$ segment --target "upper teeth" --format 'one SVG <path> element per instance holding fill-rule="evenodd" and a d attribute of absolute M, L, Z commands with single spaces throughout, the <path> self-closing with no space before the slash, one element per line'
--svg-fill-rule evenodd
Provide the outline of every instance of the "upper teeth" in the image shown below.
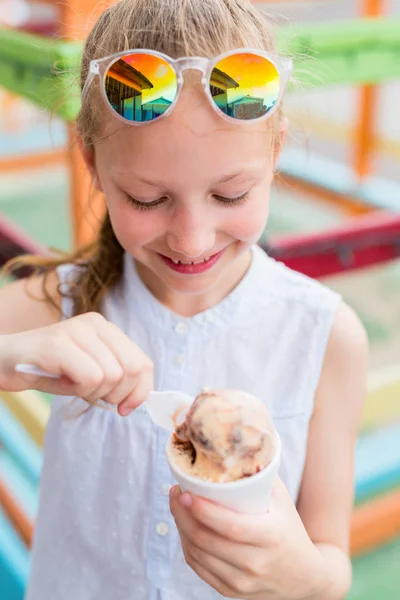
<path fill-rule="evenodd" d="M 191 265 L 203 263 L 208 261 L 210 257 L 208 257 L 208 258 L 196 261 L 188 261 L 176 260 L 172 259 L 175 264 Z"/>

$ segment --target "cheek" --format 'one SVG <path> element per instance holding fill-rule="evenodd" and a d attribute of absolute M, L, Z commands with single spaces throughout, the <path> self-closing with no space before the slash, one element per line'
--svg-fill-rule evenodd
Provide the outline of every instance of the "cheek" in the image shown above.
<path fill-rule="evenodd" d="M 117 238 L 123 247 L 127 250 L 146 245 L 158 237 L 163 230 L 163 226 L 151 211 L 145 212 L 136 211 L 131 206 L 119 206 L 109 207 L 110 218 Z"/>
<path fill-rule="evenodd" d="M 263 197 L 257 200 L 252 199 L 252 201 L 233 211 L 231 216 L 227 222 L 226 231 L 235 238 L 244 242 L 252 244 L 258 241 L 264 230 L 268 216 L 269 206 L 268 198 Z"/>

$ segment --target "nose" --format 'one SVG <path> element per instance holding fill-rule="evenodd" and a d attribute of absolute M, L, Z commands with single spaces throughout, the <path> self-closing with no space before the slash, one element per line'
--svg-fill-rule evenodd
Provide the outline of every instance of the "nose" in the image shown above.
<path fill-rule="evenodd" d="M 167 237 L 167 242 L 170 249 L 188 259 L 195 259 L 214 247 L 215 243 L 215 229 L 209 217 L 205 211 L 188 207 L 180 207 L 174 214 L 170 225 Z"/>

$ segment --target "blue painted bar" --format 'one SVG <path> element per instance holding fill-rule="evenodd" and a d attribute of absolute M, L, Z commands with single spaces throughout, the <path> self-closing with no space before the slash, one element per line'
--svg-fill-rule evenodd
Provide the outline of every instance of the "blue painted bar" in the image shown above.
<path fill-rule="evenodd" d="M 1 444 L 7 451 L 18 463 L 32 483 L 38 483 L 42 465 L 42 453 L 40 448 L 32 439 L 21 424 L 16 420 L 14 416 L 0 399 L 0 440 Z"/>
<path fill-rule="evenodd" d="M 29 571 L 29 554 L 22 541 L 16 533 L 0 508 L 0 598 L 3 600 L 23 600 L 24 593 Z"/>
<path fill-rule="evenodd" d="M 345 165 L 308 151 L 292 148 L 284 149 L 277 165 L 280 172 L 340 195 L 350 196 L 370 207 L 379 210 L 386 210 L 396 212 L 400 212 L 400 185 L 393 181 L 384 178 L 369 176 L 360 184 L 351 166 Z"/>
<path fill-rule="evenodd" d="M 23 470 L 16 461 L 5 449 L 0 447 L 0 470 L 2 480 L 12 495 L 14 499 L 27 516 L 34 521 L 38 510 L 39 490 L 37 483 L 33 483 L 26 475 Z"/>
<path fill-rule="evenodd" d="M 400 422 L 396 422 L 379 430 L 369 432 L 359 437 L 356 448 L 356 502 L 360 502 L 400 485 Z"/>

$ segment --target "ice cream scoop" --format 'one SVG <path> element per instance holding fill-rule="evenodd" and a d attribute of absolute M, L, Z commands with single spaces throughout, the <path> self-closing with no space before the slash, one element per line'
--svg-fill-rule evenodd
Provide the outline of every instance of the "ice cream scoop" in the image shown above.
<path fill-rule="evenodd" d="M 267 466 L 276 452 L 276 438 L 274 427 L 265 404 L 255 397 L 247 393 L 235 390 L 213 390 L 205 389 L 195 400 L 189 410 L 183 423 L 177 425 L 173 442 L 173 455 L 176 465 L 182 470 L 195 477 L 214 482 L 228 482 L 251 476 Z"/>

